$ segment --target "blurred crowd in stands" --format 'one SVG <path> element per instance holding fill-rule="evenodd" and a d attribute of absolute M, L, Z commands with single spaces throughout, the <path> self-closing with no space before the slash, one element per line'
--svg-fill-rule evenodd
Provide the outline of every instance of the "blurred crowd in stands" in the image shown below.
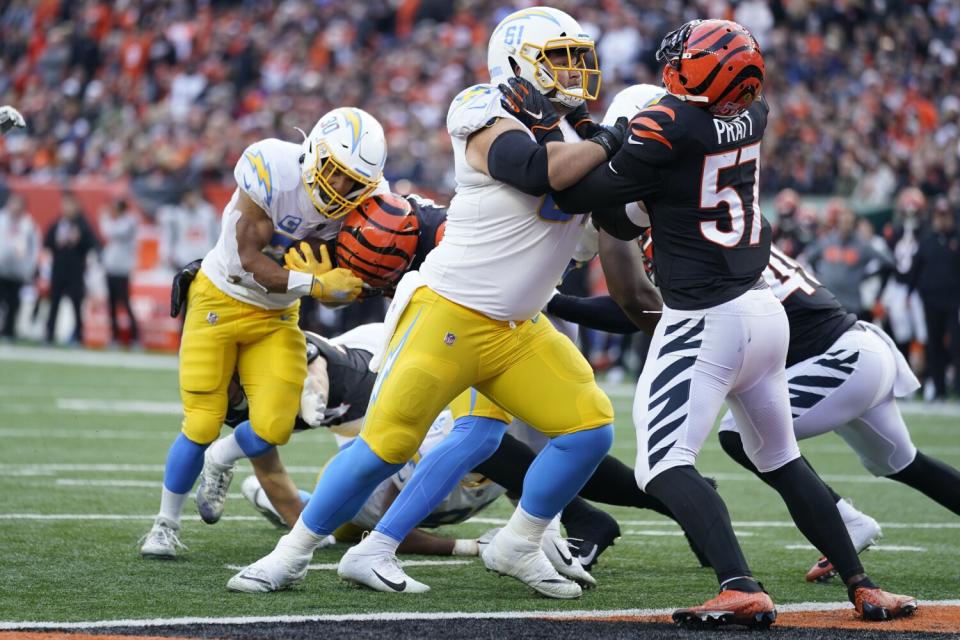
<path fill-rule="evenodd" d="M 172 268 L 200 255 L 215 240 L 218 214 L 200 189 L 216 183 L 232 188 L 232 168 L 246 144 L 268 136 L 295 141 L 328 109 L 349 103 L 374 113 L 387 130 L 389 151 L 386 175 L 400 192 L 418 191 L 447 201 L 454 187 L 445 116 L 451 98 L 465 86 L 486 79 L 486 44 L 490 29 L 509 11 L 532 2 L 473 0 L 283 0 L 278 2 L 195 0 L 32 0 L 0 3 L 0 104 L 15 104 L 27 119 L 28 129 L 0 140 L 0 306 L 17 310 L 11 290 L 30 282 L 41 245 L 53 255 L 49 297 L 76 299 L 84 269 L 70 255 L 100 247 L 112 308 L 125 305 L 133 260 L 121 258 L 138 223 L 161 225 L 160 263 Z M 854 313 L 883 323 L 907 352 L 914 343 L 912 363 L 929 372 L 937 396 L 951 391 L 941 372 L 951 360 L 960 371 L 960 265 L 956 261 L 956 222 L 960 198 L 960 4 L 954 0 L 554 0 L 548 3 L 572 13 L 597 40 L 604 81 L 597 116 L 620 88 L 638 82 L 659 82 L 654 53 L 664 33 L 693 17 L 726 17 L 750 27 L 765 52 L 771 120 L 763 145 L 761 185 L 781 250 L 809 265 Z M 95 235 L 67 196 L 61 216 L 50 229 L 33 229 L 18 197 L 7 198 L 4 177 L 66 182 L 87 176 L 130 180 L 129 199 L 101 212 Z M 598 367 L 636 367 L 636 359 L 617 337 L 596 336 L 584 345 Z M 382 312 L 375 303 L 346 314 L 308 313 L 332 332 Z M 602 281 L 588 269 L 566 284 L 585 293 L 602 290 Z M 953 392 L 960 392 L 960 375 L 953 374 Z"/>

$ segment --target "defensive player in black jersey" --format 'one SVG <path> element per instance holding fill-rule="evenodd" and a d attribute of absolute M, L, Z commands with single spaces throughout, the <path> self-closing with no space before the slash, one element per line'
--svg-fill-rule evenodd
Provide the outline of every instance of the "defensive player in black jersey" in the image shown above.
<path fill-rule="evenodd" d="M 795 437 L 804 440 L 833 430 L 851 446 L 867 469 L 876 476 L 891 478 L 914 488 L 960 516 L 960 471 L 917 450 L 895 400 L 916 390 L 920 384 L 889 337 L 874 325 L 859 321 L 840 304 L 832 293 L 790 258 L 774 247 L 763 276 L 788 313 L 790 340 L 786 362 Z M 608 279 L 611 295 L 592 298 L 554 297 L 548 308 L 555 316 L 590 328 L 617 333 L 627 333 L 639 330 L 618 304 L 635 308 L 638 302 L 614 272 Z M 876 541 L 881 529 L 874 519 L 856 509 L 830 489 L 855 547 L 859 553 Z M 732 410 L 721 421 L 719 437 L 722 447 L 731 457 L 763 479 L 747 455 Z M 836 573 L 831 562 L 823 557 L 807 572 L 807 581 L 821 581 Z M 640 249 L 633 247 L 634 251 L 617 251 L 620 272 L 641 268 Z M 643 267 L 650 276 L 654 257 L 648 231 L 643 234 Z"/>
<path fill-rule="evenodd" d="M 770 228 L 758 210 L 759 151 L 769 109 L 761 96 L 764 66 L 758 44 L 744 27 L 725 20 L 692 21 L 664 37 L 656 56 L 665 63 L 663 79 L 668 96 L 632 117 L 629 137 L 619 152 L 573 187 L 554 194 L 555 203 L 567 213 L 593 211 L 594 219 L 616 236 L 635 237 L 640 233 L 624 206 L 642 200 L 650 215 L 656 259 L 655 274 L 665 303 L 638 386 L 633 413 L 638 445 L 636 480 L 643 490 L 661 499 L 710 560 L 720 582 L 721 594 L 701 606 L 676 611 L 673 618 L 681 624 L 728 623 L 768 626 L 776 617 L 773 601 L 752 576 L 733 531 L 723 500 L 694 468 L 695 459 L 725 399 L 731 406 L 751 461 L 782 496 L 801 532 L 835 563 L 858 613 L 869 619 L 884 619 L 914 612 L 916 599 L 884 593 L 867 578 L 830 492 L 800 454 L 792 428 L 785 364 L 789 338 L 787 315 L 761 275 L 769 260 Z M 530 127 L 539 125 L 539 107 L 530 99 L 524 110 Z"/>

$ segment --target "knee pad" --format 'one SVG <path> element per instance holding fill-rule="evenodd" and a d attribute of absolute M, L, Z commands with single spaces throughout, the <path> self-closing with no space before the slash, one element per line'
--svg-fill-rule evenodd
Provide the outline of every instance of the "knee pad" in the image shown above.
<path fill-rule="evenodd" d="M 283 411 L 272 410 L 269 405 L 265 408 L 261 406 L 251 407 L 249 420 L 253 431 L 256 435 L 271 445 L 280 446 L 288 442 L 292 434 L 296 419 L 296 411 L 299 407 L 298 403 L 286 405 L 292 409 L 286 407 Z"/>
<path fill-rule="evenodd" d="M 181 431 L 189 440 L 197 444 L 204 445 L 208 445 L 215 441 L 219 436 L 221 428 L 223 424 L 223 416 L 200 411 L 186 411 L 183 419 Z"/>
<path fill-rule="evenodd" d="M 369 434 L 366 429 L 360 433 L 360 437 L 379 458 L 391 464 L 401 464 L 407 462 L 416 454 L 423 439 L 422 433 L 408 428 L 390 428 Z"/>

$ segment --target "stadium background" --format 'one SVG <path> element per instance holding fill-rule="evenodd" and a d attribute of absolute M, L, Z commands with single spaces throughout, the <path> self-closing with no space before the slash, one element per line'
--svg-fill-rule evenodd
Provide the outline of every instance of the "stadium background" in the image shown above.
<path fill-rule="evenodd" d="M 387 131 L 389 150 L 386 174 L 396 192 L 417 192 L 447 203 L 454 187 L 449 139 L 443 124 L 448 103 L 462 87 L 486 79 L 485 45 L 492 26 L 511 10 L 531 3 L 423 0 L 236 2 L 155 1 L 121 2 L 39 0 L 0 3 L 0 103 L 18 107 L 29 122 L 26 130 L 0 139 L 0 206 L 13 194 L 21 196 L 41 236 L 61 213 L 64 199 L 73 196 L 96 231 L 103 211 L 123 199 L 139 216 L 136 263 L 132 278 L 133 301 L 144 347 L 175 350 L 180 323 L 166 316 L 170 276 L 176 261 L 172 247 L 187 239 L 176 236 L 176 218 L 197 215 L 201 204 L 183 202 L 185 192 L 198 189 L 217 216 L 233 189 L 232 168 L 247 144 L 265 137 L 299 140 L 296 126 L 308 131 L 321 113 L 339 105 L 358 105 L 378 117 Z M 960 211 L 960 5 L 953 1 L 850 0 L 563 1 L 552 4 L 573 14 L 597 39 L 604 81 L 596 116 L 619 89 L 635 82 L 658 82 L 653 52 L 664 32 L 694 17 L 729 17 L 751 28 L 764 50 L 772 118 L 763 146 L 761 189 L 767 217 L 790 212 L 812 238 L 826 236 L 846 205 L 871 222 L 857 229 L 873 245 L 895 249 L 898 196 L 912 186 L 922 191 L 920 217 L 936 208 Z M 16 335 L 28 341 L 41 339 L 49 282 L 49 256 L 42 252 L 24 288 Z M 84 344 L 97 348 L 110 343 L 103 272 L 93 254 L 86 275 Z M 617 338 L 588 334 L 583 346 L 597 368 L 636 369 L 638 358 Z M 383 307 L 376 301 L 335 313 L 317 308 L 303 315 L 311 326 L 329 334 L 378 316 Z M 604 290 L 598 268 L 580 271 L 566 286 L 581 293 Z M 877 282 L 864 287 L 865 309 L 882 320 Z M 68 342 L 72 318 L 65 308 L 55 336 Z M 915 365 L 922 368 L 919 345 L 914 345 Z M 122 341 L 130 338 L 121 318 Z"/>

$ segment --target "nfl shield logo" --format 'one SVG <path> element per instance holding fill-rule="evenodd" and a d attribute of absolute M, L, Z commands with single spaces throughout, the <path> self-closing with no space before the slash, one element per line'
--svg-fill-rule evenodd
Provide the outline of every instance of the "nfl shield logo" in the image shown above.
<path fill-rule="evenodd" d="M 214 312 L 209 312 L 206 317 L 207 322 L 212 325 L 217 323 L 218 319 L 219 319 L 218 315 Z"/>
<path fill-rule="evenodd" d="M 456 336 L 451 332 L 447 332 L 444 338 L 444 343 L 448 346 L 452 346 L 456 340 Z"/>

